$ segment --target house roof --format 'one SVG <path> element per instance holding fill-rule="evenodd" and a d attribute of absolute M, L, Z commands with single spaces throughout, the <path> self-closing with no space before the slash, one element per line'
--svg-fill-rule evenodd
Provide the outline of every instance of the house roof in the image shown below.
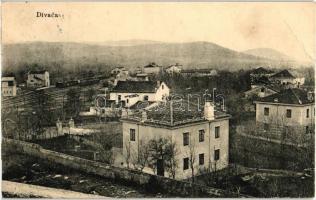
<path fill-rule="evenodd" d="M 259 102 L 273 103 L 286 104 L 295 104 L 299 105 L 304 104 L 309 104 L 314 102 L 314 93 L 312 97 L 313 98 L 308 98 L 308 94 L 306 91 L 296 88 L 289 88 L 291 89 L 282 90 L 281 92 L 256 100 Z"/>
<path fill-rule="evenodd" d="M 252 74 L 265 74 L 272 73 L 272 71 L 264 68 L 262 67 L 258 67 L 260 68 L 257 68 L 251 71 Z"/>
<path fill-rule="evenodd" d="M 145 68 L 149 68 L 160 67 L 154 62 L 150 63 L 147 65 L 143 67 Z"/>
<path fill-rule="evenodd" d="M 271 78 L 296 78 L 287 70 L 283 70 L 279 72 L 274 74 L 274 75 L 271 76 Z"/>
<path fill-rule="evenodd" d="M 148 125 L 155 125 L 169 127 L 174 127 L 193 123 L 204 122 L 208 121 L 204 117 L 203 105 L 198 107 L 195 103 L 191 102 L 189 103 L 185 101 L 180 102 L 173 102 L 173 123 L 171 123 L 171 110 L 170 101 L 166 102 L 163 102 L 156 106 L 148 109 L 147 114 L 147 119 L 144 123 Z M 138 122 L 140 122 L 142 118 L 142 112 L 138 112 L 130 116 L 123 118 L 123 120 Z M 215 120 L 226 119 L 230 117 L 230 115 L 224 112 L 220 111 L 215 111 Z"/>
<path fill-rule="evenodd" d="M 1 77 L 1 81 L 15 81 L 15 77 Z"/>
<path fill-rule="evenodd" d="M 33 70 L 28 72 L 30 73 L 28 74 L 43 74 L 48 71 L 46 70 Z"/>
<path fill-rule="evenodd" d="M 151 81 L 118 81 L 117 85 L 112 89 L 112 92 L 133 93 L 155 93 L 157 88 L 157 82 Z"/>

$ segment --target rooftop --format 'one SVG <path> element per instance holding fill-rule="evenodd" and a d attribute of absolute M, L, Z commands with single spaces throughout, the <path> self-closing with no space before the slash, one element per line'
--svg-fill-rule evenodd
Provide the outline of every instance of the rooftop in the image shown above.
<path fill-rule="evenodd" d="M 292 88 L 284 90 L 283 90 L 278 93 L 259 99 L 257 102 L 276 103 L 283 104 L 297 104 L 295 105 L 309 104 L 314 102 L 314 94 L 310 94 L 310 96 L 306 91 L 296 88 Z"/>
<path fill-rule="evenodd" d="M 257 68 L 251 71 L 252 74 L 266 74 L 273 73 L 273 71 L 266 69 L 262 67 L 258 67 L 260 68 Z"/>
<path fill-rule="evenodd" d="M 271 78 L 296 78 L 287 70 L 283 70 L 279 72 L 272 75 Z"/>
<path fill-rule="evenodd" d="M 14 81 L 15 79 L 15 77 L 1 77 L 1 81 Z"/>
<path fill-rule="evenodd" d="M 33 70 L 28 72 L 30 73 L 28 74 L 43 74 L 48 71 L 46 70 Z"/>
<path fill-rule="evenodd" d="M 155 93 L 157 88 L 157 82 L 151 81 L 118 81 L 117 85 L 113 88 L 111 92 L 115 92 L 130 93 Z"/>
<path fill-rule="evenodd" d="M 149 68 L 160 67 L 154 62 L 150 63 L 147 65 L 143 67 L 145 68 Z"/>
<path fill-rule="evenodd" d="M 150 125 L 154 125 L 168 127 L 174 127 L 193 123 L 202 122 L 208 122 L 204 117 L 203 105 L 198 106 L 197 104 L 193 103 L 186 103 L 186 101 L 180 102 L 182 101 L 173 101 L 172 105 L 173 111 L 172 117 L 173 121 L 171 119 L 171 108 L 170 101 L 166 102 L 162 102 L 157 106 L 148 109 L 147 114 L 147 120 L 144 121 L 145 124 Z M 137 123 L 142 121 L 142 112 L 138 112 L 134 114 L 121 119 Z M 215 113 L 215 119 L 226 119 L 231 116 L 223 111 L 215 110 L 214 115 Z"/>

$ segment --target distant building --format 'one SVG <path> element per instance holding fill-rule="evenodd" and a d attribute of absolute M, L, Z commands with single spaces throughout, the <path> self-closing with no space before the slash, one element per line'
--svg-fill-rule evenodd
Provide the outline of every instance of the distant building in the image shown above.
<path fill-rule="evenodd" d="M 192 177 L 190 160 L 195 160 L 192 163 L 194 170 L 194 176 L 212 171 L 219 170 L 227 167 L 229 162 L 229 121 L 230 115 L 219 111 L 215 111 L 212 103 L 207 102 L 204 107 L 204 112 L 198 110 L 192 107 L 190 111 L 178 109 L 171 109 L 170 101 L 163 105 L 165 106 L 159 107 L 158 111 L 154 106 L 151 110 L 141 112 L 121 119 L 123 128 L 123 156 L 132 155 L 129 163 L 133 163 L 138 157 L 141 148 L 151 140 L 157 140 L 162 137 L 171 143 L 169 144 L 174 144 L 177 153 L 174 158 L 176 162 L 175 178 L 179 180 Z M 161 176 L 171 177 L 164 164 L 163 157 L 155 161 L 154 167 L 147 165 L 144 170 L 149 173 L 154 173 Z"/>
<path fill-rule="evenodd" d="M 268 96 L 276 93 L 280 91 L 281 90 L 276 87 L 271 86 L 273 85 L 256 85 L 244 93 L 246 98 L 249 98 L 260 97 L 260 98 Z"/>
<path fill-rule="evenodd" d="M 15 77 L 2 77 L 1 80 L 1 88 L 2 96 L 16 96 L 17 90 L 16 84 Z"/>
<path fill-rule="evenodd" d="M 112 90 L 110 93 L 110 99 L 108 99 L 116 102 L 116 104 L 121 103 L 124 107 L 128 107 L 132 106 L 138 102 L 139 101 L 148 101 L 150 102 L 165 101 L 167 96 L 169 96 L 170 89 L 169 88 L 164 82 L 156 81 L 158 82 L 148 81 L 118 81 L 116 85 Z"/>
<path fill-rule="evenodd" d="M 160 72 L 161 68 L 161 66 L 159 66 L 155 63 L 153 62 L 149 64 L 145 66 L 144 65 L 143 72 L 143 73 L 150 74 L 158 74 Z"/>
<path fill-rule="evenodd" d="M 305 78 L 297 78 L 292 75 L 288 70 L 283 70 L 270 76 L 269 79 L 271 82 L 282 85 L 290 87 L 295 87 L 299 88 L 300 86 L 304 84 Z"/>
<path fill-rule="evenodd" d="M 27 87 L 31 88 L 48 87 L 50 86 L 49 72 L 45 70 L 41 70 L 43 71 L 29 71 L 28 74 L 27 83 Z"/>
<path fill-rule="evenodd" d="M 169 74 L 177 74 L 181 73 L 181 71 L 182 65 L 181 65 L 177 63 L 174 65 L 172 65 L 166 68 L 165 71 Z"/>
<path fill-rule="evenodd" d="M 116 75 L 125 70 L 125 67 L 115 67 L 115 68 L 111 70 L 111 75 Z"/>
<path fill-rule="evenodd" d="M 139 81 L 149 81 L 149 77 L 148 74 L 143 73 L 140 73 L 136 74 L 136 80 Z"/>
<path fill-rule="evenodd" d="M 264 135 L 274 137 L 272 136 L 277 136 L 274 138 L 295 138 L 294 141 L 297 141 L 307 135 L 314 131 L 315 121 L 315 107 L 314 94 L 311 92 L 307 92 L 303 90 L 295 88 L 289 88 L 291 89 L 282 90 L 281 92 L 271 95 L 255 101 L 256 105 L 256 121 L 258 128 L 257 130 L 264 133 Z"/>
<path fill-rule="evenodd" d="M 186 70 L 181 70 L 181 74 L 185 76 L 196 77 L 204 77 L 213 76 L 217 76 L 218 74 L 217 70 L 213 69 L 188 69 Z"/>
<path fill-rule="evenodd" d="M 260 67 L 255 69 L 250 72 L 250 79 L 251 87 L 257 87 L 259 85 L 270 84 L 269 77 L 269 76 L 273 74 L 273 71 L 266 69 L 262 67 Z"/>

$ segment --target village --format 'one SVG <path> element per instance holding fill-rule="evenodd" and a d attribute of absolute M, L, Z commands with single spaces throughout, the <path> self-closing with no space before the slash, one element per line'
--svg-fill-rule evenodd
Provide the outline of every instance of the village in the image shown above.
<path fill-rule="evenodd" d="M 184 66 L 179 63 L 161 66 L 154 61 L 143 66 L 132 69 L 122 66 L 113 66 L 105 72 L 90 71 L 70 78 L 66 75 L 50 75 L 50 70 L 35 64 L 24 74 L 17 79 L 17 74 L 7 73 L 1 79 L 2 110 L 3 159 L 3 180 L 70 190 L 95 195 L 117 197 L 175 197 L 184 195 L 195 197 L 262 197 L 313 196 L 314 164 L 315 105 L 314 74 L 299 73 L 291 68 L 274 68 L 267 66 L 255 66 L 247 70 L 232 71 Z M 104 181 L 102 177 L 116 185 L 116 193 L 100 186 L 92 186 L 95 182 Z M 25 171 L 18 162 L 23 162 L 32 172 Z M 79 175 L 84 177 L 79 180 L 71 180 Z M 291 182 L 290 186 L 284 187 L 284 181 Z M 156 185 L 148 189 L 145 184 Z M 17 159 L 6 162 L 9 157 Z M 130 192 L 122 193 L 127 187 Z M 26 155 L 30 159 L 20 158 Z"/>

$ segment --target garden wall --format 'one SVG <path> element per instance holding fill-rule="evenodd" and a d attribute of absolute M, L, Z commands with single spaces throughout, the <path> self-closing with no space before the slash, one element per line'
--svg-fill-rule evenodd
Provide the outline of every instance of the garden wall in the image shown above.
<path fill-rule="evenodd" d="M 106 164 L 88 160 L 76 157 L 53 151 L 44 149 L 39 145 L 21 141 L 3 138 L 2 147 L 6 150 L 25 154 L 36 157 L 74 169 L 79 170 L 91 174 L 98 175 L 102 177 L 134 184 L 163 193 L 167 193 L 187 197 L 191 196 L 208 197 L 231 197 L 236 196 L 236 194 L 228 193 L 224 190 L 212 188 L 188 182 L 175 180 L 164 177 L 148 174 L 138 171 L 114 167 Z"/>

